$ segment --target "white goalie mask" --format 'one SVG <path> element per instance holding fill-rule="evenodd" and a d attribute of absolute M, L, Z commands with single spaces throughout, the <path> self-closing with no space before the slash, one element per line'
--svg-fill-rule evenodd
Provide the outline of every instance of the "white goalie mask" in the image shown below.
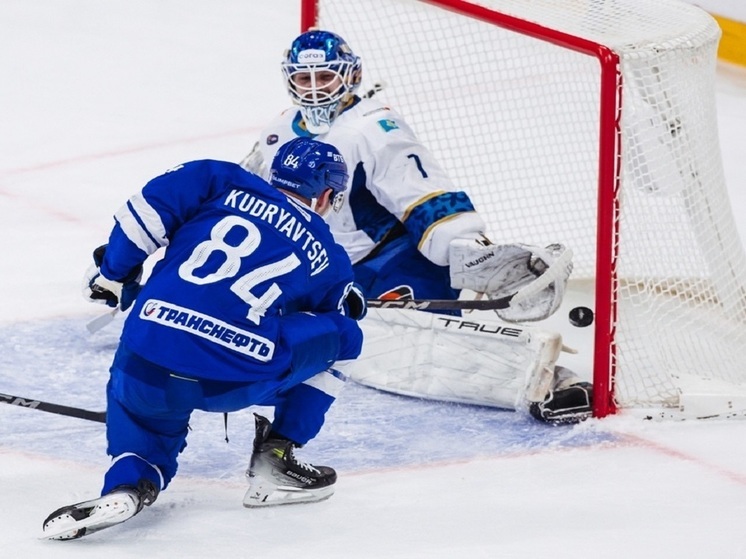
<path fill-rule="evenodd" d="M 312 134 L 322 134 L 328 132 L 331 124 L 358 87 L 361 79 L 361 62 L 341 37 L 331 32 L 312 30 L 299 36 L 286 53 L 282 68 L 288 90 L 294 103 L 299 107 L 307 128 Z"/>

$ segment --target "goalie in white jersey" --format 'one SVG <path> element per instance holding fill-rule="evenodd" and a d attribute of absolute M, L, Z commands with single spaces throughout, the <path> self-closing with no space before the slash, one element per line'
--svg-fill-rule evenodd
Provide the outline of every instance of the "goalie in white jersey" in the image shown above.
<path fill-rule="evenodd" d="M 334 145 L 349 163 L 350 183 L 339 210 L 325 217 L 337 242 L 343 246 L 352 261 L 355 278 L 369 297 L 388 299 L 458 299 L 463 288 L 495 298 L 509 296 L 542 276 L 555 278 L 536 294 L 497 313 L 505 321 L 461 319 L 454 312 L 438 314 L 404 309 L 372 309 L 362 324 L 366 336 L 362 356 L 344 372 L 362 384 L 405 395 L 513 409 L 528 409 L 538 419 L 551 422 L 576 422 L 591 415 L 591 386 L 555 363 L 562 347 L 561 335 L 521 324 L 549 317 L 560 305 L 572 266 L 563 264 L 572 255 L 560 244 L 544 248 L 519 244 L 494 245 L 484 236 L 485 225 L 466 193 L 457 188 L 398 113 L 370 96 L 356 95 L 362 76 L 362 61 L 341 37 L 331 32 L 313 29 L 298 36 L 284 56 L 282 69 L 293 104 L 263 130 L 259 140 L 240 165 L 264 177 L 278 147 L 294 137 L 309 137 Z"/>

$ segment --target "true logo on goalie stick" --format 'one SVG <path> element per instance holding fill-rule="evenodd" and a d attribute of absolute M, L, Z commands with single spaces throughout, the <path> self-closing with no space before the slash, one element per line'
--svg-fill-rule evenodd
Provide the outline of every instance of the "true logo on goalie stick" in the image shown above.
<path fill-rule="evenodd" d="M 439 317 L 438 320 L 441 321 L 446 329 L 466 330 L 512 337 L 519 337 L 524 331 L 518 328 L 501 326 L 494 324 L 487 324 L 478 322 L 455 319 L 451 318 Z"/>

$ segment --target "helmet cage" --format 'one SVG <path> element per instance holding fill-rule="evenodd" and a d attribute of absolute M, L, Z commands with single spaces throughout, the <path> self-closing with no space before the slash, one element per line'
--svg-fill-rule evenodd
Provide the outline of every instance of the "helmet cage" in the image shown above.
<path fill-rule="evenodd" d="M 362 63 L 342 37 L 331 32 L 312 28 L 298 36 L 286 52 L 281 66 L 285 78 L 286 86 L 293 102 L 299 107 L 307 128 L 312 134 L 322 134 L 328 132 L 330 125 L 360 85 L 362 74 Z"/>
<path fill-rule="evenodd" d="M 327 131 L 330 124 L 338 114 L 345 101 L 350 98 L 359 85 L 361 73 L 361 61 L 357 58 L 353 61 L 336 60 L 330 62 L 315 64 L 301 64 L 289 62 L 282 63 L 282 70 L 285 76 L 288 90 L 293 102 L 300 107 L 301 112 L 310 131 L 314 133 L 322 133 Z"/>

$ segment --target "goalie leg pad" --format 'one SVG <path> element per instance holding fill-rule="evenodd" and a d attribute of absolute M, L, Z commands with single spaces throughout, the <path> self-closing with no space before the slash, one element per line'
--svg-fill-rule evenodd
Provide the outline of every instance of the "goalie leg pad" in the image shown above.
<path fill-rule="evenodd" d="M 541 402 L 552 387 L 554 366 L 562 345 L 560 335 L 533 328 L 504 323 L 492 320 L 478 320 L 403 309 L 371 309 L 361 325 L 365 338 L 362 354 L 356 360 L 340 366 L 344 373 L 360 384 L 398 394 L 436 400 L 481 405 L 507 409 L 525 409 L 527 399 Z"/>

